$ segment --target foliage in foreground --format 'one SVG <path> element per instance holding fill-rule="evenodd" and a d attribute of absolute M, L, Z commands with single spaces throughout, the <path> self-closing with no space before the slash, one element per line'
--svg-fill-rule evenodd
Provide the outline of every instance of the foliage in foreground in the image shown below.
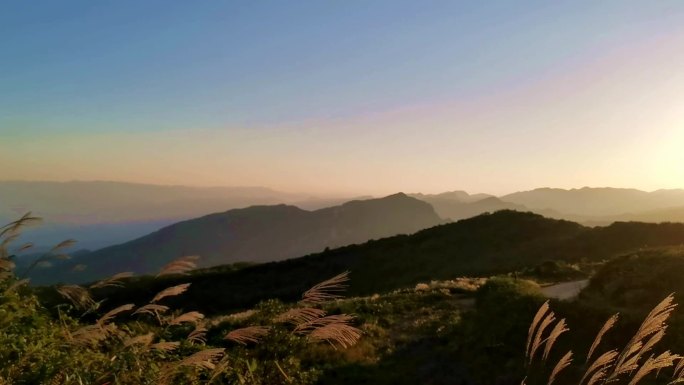
<path fill-rule="evenodd" d="M 584 385 L 622 384 L 633 385 L 650 380 L 658 376 L 662 379 L 657 383 L 674 384 L 684 382 L 684 357 L 668 350 L 656 352 L 656 347 L 663 338 L 668 327 L 668 320 L 676 306 L 674 296 L 670 294 L 650 311 L 636 332 L 621 349 L 604 349 L 601 343 L 606 334 L 614 328 L 619 318 L 618 314 L 611 316 L 600 329 L 582 360 L 573 366 L 576 359 L 572 350 L 568 350 L 555 363 L 550 360 L 554 345 L 561 335 L 570 330 L 564 319 L 557 320 L 556 315 L 550 308 L 548 300 L 541 306 L 534 317 L 528 332 L 525 354 L 528 376 L 522 384 L 547 384 L 562 383 Z M 568 375 L 561 380 L 560 376 Z"/>
<path fill-rule="evenodd" d="M 298 303 L 288 307 L 276 302 L 267 302 L 251 311 L 216 319 L 205 319 L 204 315 L 195 311 L 181 313 L 164 304 L 167 299 L 183 294 L 189 286 L 188 282 L 163 289 L 141 307 L 127 304 L 105 311 L 106 301 L 96 301 L 91 294 L 92 289 L 122 285 L 129 273 L 121 273 L 87 287 L 72 285 L 59 286 L 56 290 L 70 303 L 57 306 L 56 317 L 45 309 L 26 285 L 27 281 L 16 278 L 13 272 L 14 264 L 7 250 L 23 227 L 39 220 L 29 214 L 18 220 L 0 228 L 0 363 L 0 384 L 234 384 L 306 384 L 315 381 L 317 371 L 302 366 L 298 353 L 312 343 L 325 342 L 340 350 L 356 344 L 362 334 L 354 325 L 354 318 L 346 314 L 329 314 L 324 308 L 326 304 L 339 298 L 346 285 L 348 274 L 344 273 L 323 282 L 306 291 Z M 183 257 L 165 266 L 158 276 L 182 275 L 195 267 L 195 257 Z M 42 259 L 60 256 L 60 250 L 71 242 L 63 242 Z M 23 250 L 31 247 L 27 245 L 17 248 Z"/>

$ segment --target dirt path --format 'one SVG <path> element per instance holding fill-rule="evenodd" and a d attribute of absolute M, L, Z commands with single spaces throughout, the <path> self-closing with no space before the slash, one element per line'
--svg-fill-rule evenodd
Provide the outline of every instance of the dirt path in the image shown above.
<path fill-rule="evenodd" d="M 571 299 L 577 296 L 581 290 L 587 286 L 590 280 L 579 280 L 577 281 L 567 282 L 546 286 L 541 289 L 544 295 L 550 298 L 554 298 L 563 300 L 567 299 Z"/>

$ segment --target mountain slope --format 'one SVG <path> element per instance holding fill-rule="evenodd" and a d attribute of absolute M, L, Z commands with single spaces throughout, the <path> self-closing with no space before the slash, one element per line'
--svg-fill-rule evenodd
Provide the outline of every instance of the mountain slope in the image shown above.
<path fill-rule="evenodd" d="M 133 271 L 137 273 L 151 273 L 172 260 L 185 255 L 201 255 L 203 267 L 238 262 L 264 262 L 291 258 L 322 250 L 327 247 L 337 247 L 403 233 L 410 233 L 442 223 L 430 205 L 402 194 L 396 194 L 385 198 L 349 202 L 339 206 L 313 211 L 308 211 L 292 206 L 283 205 L 271 206 L 257 206 L 227 211 L 173 224 L 153 233 L 126 243 L 105 248 L 80 257 L 61 267 L 63 272 L 61 278 L 68 280 L 84 280 L 98 278 L 121 271 Z M 63 271 L 78 264 L 87 265 L 86 272 L 68 273 Z"/>
<path fill-rule="evenodd" d="M 211 269 L 188 276 L 161 280 L 142 278 L 129 283 L 126 290 L 108 294 L 115 301 L 125 303 L 148 297 L 168 286 L 183 282 L 193 282 L 191 287 L 180 305 L 210 313 L 246 307 L 266 298 L 296 299 L 302 292 L 315 283 L 347 270 L 351 271 L 350 295 L 369 295 L 406 287 L 434 279 L 451 279 L 461 276 L 488 276 L 534 266 L 548 260 L 602 260 L 619 254 L 646 247 L 677 245 L 684 242 L 684 224 L 619 223 L 606 227 L 588 228 L 572 222 L 548 219 L 535 214 L 510 211 L 502 211 L 427 229 L 411 235 L 401 235 L 328 251 L 299 258 L 249 267 L 236 271 L 221 269 Z"/>

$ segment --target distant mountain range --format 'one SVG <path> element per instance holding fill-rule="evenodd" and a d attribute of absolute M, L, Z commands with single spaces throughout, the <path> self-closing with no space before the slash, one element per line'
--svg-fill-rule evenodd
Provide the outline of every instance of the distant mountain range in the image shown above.
<path fill-rule="evenodd" d="M 112 182 L 0 182 L 0 222 L 9 222 L 28 210 L 46 218 L 47 224 L 25 234 L 23 240 L 38 243 L 37 251 L 68 238 L 77 238 L 80 257 L 62 267 L 78 262 L 89 266 L 80 276 L 94 278 L 125 269 L 147 274 L 169 260 L 187 254 L 201 254 L 205 266 L 237 262 L 265 262 L 295 257 L 333 247 L 357 243 L 401 233 L 410 233 L 447 221 L 455 221 L 501 210 L 530 211 L 550 218 L 564 219 L 591 226 L 604 225 L 619 221 L 684 222 L 684 190 L 662 190 L 647 192 L 631 189 L 602 188 L 562 189 L 543 188 L 501 196 L 453 191 L 440 194 L 399 194 L 383 199 L 358 199 L 348 203 L 343 198 L 318 198 L 300 194 L 284 193 L 260 187 L 227 187 L 207 188 L 150 185 Z M 45 270 L 43 275 L 53 281 L 64 277 Z M 75 275 L 65 273 L 71 280 Z"/>
<path fill-rule="evenodd" d="M 493 212 L 501 210 L 506 210 L 529 211 L 525 206 L 504 201 L 494 196 L 486 194 L 478 194 L 470 195 L 462 191 L 451 192 L 433 195 L 413 194 L 411 196 L 429 203 L 433 206 L 438 214 L 443 218 L 451 220 L 457 220 L 469 218 L 487 212 Z"/>
<path fill-rule="evenodd" d="M 203 267 L 238 262 L 265 262 L 286 259 L 341 246 L 348 245 L 399 234 L 410 234 L 422 229 L 444 223 L 428 203 L 400 194 L 395 194 L 381 199 L 359 200 L 328 208 L 310 211 L 287 205 L 259 206 L 231 210 L 173 224 L 134 240 L 81 255 L 68 262 L 55 265 L 33 280 L 40 282 L 52 282 L 56 280 L 81 281 L 100 278 L 122 271 L 132 271 L 138 274 L 152 273 L 174 259 L 185 255 L 200 255 Z M 86 267 L 85 271 L 72 271 L 78 264 Z"/>
<path fill-rule="evenodd" d="M 433 205 L 438 214 L 444 218 L 455 220 L 467 218 L 483 213 L 501 210 L 531 211 L 552 218 L 565 219 L 588 225 L 605 225 L 619 221 L 664 222 L 684 222 L 684 190 L 678 189 L 647 192 L 634 189 L 608 188 L 592 188 L 586 187 L 579 189 L 563 189 L 543 188 L 510 194 L 499 197 L 486 194 L 471 194 L 461 191 L 457 191 L 433 195 L 415 194 L 411 195 Z"/>
<path fill-rule="evenodd" d="M 649 192 L 633 189 L 609 188 L 586 188 L 566 190 L 562 189 L 544 188 L 510 194 L 500 197 L 504 201 L 522 205 L 532 210 L 552 210 L 563 214 L 590 217 L 606 217 L 635 214 L 657 210 L 669 209 L 675 207 L 684 207 L 684 190 L 679 189 L 667 190 L 660 190 Z"/>
<path fill-rule="evenodd" d="M 31 230 L 29 235 L 32 241 L 43 247 L 48 247 L 70 237 L 79 240 L 79 247 L 93 249 L 126 241 L 148 233 L 178 221 L 218 212 L 255 205 L 293 204 L 306 209 L 315 209 L 339 204 L 350 199 L 318 198 L 302 194 L 285 193 L 261 187 L 203 187 L 169 186 L 100 181 L 86 182 L 46 182 L 0 181 L 0 223 L 8 223 L 29 211 L 44 218 L 45 222 L 41 227 Z"/>

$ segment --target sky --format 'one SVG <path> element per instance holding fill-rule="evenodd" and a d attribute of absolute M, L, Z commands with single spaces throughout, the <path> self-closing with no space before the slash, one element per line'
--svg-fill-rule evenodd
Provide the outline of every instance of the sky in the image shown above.
<path fill-rule="evenodd" d="M 499 194 L 545 186 L 567 188 L 589 186 L 635 187 L 647 190 L 684 187 L 684 2 L 678 1 L 381 1 L 126 1 L 66 1 L 0 2 L 0 180 L 109 180 L 202 186 L 265 186 L 285 191 L 318 194 L 387 194 L 399 191 L 432 193 L 458 189 Z"/>

